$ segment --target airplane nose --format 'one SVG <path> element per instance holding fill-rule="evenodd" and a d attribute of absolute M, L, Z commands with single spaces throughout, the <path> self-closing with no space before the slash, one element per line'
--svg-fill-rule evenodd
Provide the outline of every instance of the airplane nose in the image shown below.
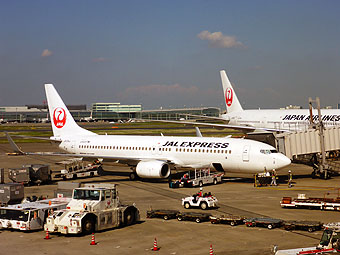
<path fill-rule="evenodd" d="M 280 154 L 279 156 L 278 154 L 277 161 L 277 166 L 278 168 L 282 168 L 287 166 L 291 164 L 291 160 L 289 158 L 282 154 Z"/>

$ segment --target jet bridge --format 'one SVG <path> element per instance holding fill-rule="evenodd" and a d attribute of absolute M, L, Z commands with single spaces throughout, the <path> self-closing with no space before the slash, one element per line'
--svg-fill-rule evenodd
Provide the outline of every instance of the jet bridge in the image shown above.
<path fill-rule="evenodd" d="M 314 170 L 313 175 L 319 175 L 326 179 L 327 179 L 330 173 L 335 173 L 340 174 L 340 162 L 333 161 L 340 156 L 340 127 L 338 126 L 324 127 L 322 121 L 315 123 L 313 122 L 313 118 L 311 118 L 310 128 L 304 131 L 299 131 L 291 133 L 276 134 L 276 146 L 279 151 L 287 156 L 293 161 L 300 163 L 304 163 L 313 166 Z M 316 102 L 317 104 L 319 118 L 321 121 L 320 101 L 317 97 L 315 101 L 309 98 L 310 111 L 312 116 L 312 102 Z"/>

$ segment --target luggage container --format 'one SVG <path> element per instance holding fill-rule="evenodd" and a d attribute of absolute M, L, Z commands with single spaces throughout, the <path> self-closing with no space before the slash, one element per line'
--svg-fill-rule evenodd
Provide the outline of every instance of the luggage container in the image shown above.
<path fill-rule="evenodd" d="M 28 168 L 29 168 L 30 178 L 30 182 L 39 184 L 42 183 L 47 183 L 51 181 L 51 171 L 49 165 L 39 164 L 29 164 L 27 165 L 22 166 Z"/>
<path fill-rule="evenodd" d="M 9 183 L 5 184 L 0 184 L 0 204 L 3 205 L 20 203 L 23 200 L 24 196 L 24 188 L 23 184 L 15 183 Z"/>
<path fill-rule="evenodd" d="M 9 179 L 13 181 L 13 182 L 17 182 L 27 184 L 36 184 L 40 185 L 42 183 L 47 183 L 52 180 L 51 179 L 51 171 L 49 165 L 35 164 L 27 164 L 29 165 L 24 165 L 20 168 L 10 168 L 8 174 Z"/>

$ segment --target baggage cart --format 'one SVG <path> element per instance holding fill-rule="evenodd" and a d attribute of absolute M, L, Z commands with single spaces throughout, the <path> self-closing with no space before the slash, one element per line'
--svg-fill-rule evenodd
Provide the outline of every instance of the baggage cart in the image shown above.
<path fill-rule="evenodd" d="M 161 210 L 148 210 L 146 216 L 148 218 L 163 218 L 164 220 L 175 219 L 176 219 L 179 212 L 178 210 L 163 210 L 159 209 Z"/>
<path fill-rule="evenodd" d="M 177 220 L 180 221 L 195 221 L 196 223 L 200 223 L 205 221 L 209 221 L 211 216 L 213 216 L 209 213 L 205 213 L 189 212 L 180 212 L 177 216 Z"/>

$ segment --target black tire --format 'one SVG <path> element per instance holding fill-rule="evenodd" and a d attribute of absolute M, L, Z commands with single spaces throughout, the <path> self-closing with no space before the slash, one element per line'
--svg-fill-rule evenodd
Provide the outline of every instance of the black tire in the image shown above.
<path fill-rule="evenodd" d="M 94 177 L 94 172 L 90 172 L 90 176 L 91 178 Z"/>
<path fill-rule="evenodd" d="M 213 184 L 216 185 L 217 184 L 217 180 L 216 177 L 213 181 Z"/>
<path fill-rule="evenodd" d="M 314 232 L 314 228 L 313 227 L 309 227 L 308 230 L 309 233 Z"/>
<path fill-rule="evenodd" d="M 199 187 L 203 187 L 203 182 L 201 180 L 199 183 Z"/>
<path fill-rule="evenodd" d="M 83 220 L 82 225 L 82 234 L 89 234 L 94 233 L 95 229 L 95 221 L 94 219 L 90 217 L 87 217 Z"/>
<path fill-rule="evenodd" d="M 231 226 L 235 226 L 235 222 L 233 221 L 231 221 L 230 224 Z"/>
<path fill-rule="evenodd" d="M 203 210 L 205 210 L 209 207 L 208 206 L 206 202 L 201 202 L 200 204 L 200 208 Z"/>
<path fill-rule="evenodd" d="M 196 223 L 201 223 L 201 219 L 199 218 L 197 218 L 195 219 Z"/>
<path fill-rule="evenodd" d="M 125 210 L 124 215 L 124 222 L 126 226 L 132 225 L 135 221 L 135 211 L 131 208 L 129 208 Z"/>
<path fill-rule="evenodd" d="M 185 202 L 184 205 L 185 210 L 186 209 L 190 209 L 190 203 L 189 202 Z"/>
<path fill-rule="evenodd" d="M 268 229 L 272 229 L 273 227 L 273 225 L 272 224 L 268 224 L 267 227 Z"/>
<path fill-rule="evenodd" d="M 182 221 L 184 219 L 180 216 L 178 216 L 177 219 L 178 221 Z"/>
<path fill-rule="evenodd" d="M 133 181 L 137 180 L 138 178 L 138 176 L 136 172 L 131 172 L 129 176 L 130 180 Z"/>
<path fill-rule="evenodd" d="M 163 218 L 165 220 L 169 220 L 169 216 L 168 215 L 164 215 Z"/>

